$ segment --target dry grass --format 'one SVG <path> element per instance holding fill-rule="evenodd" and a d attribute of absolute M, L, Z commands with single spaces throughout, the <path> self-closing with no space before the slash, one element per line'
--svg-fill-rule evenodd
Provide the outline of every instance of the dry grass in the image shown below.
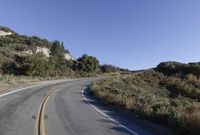
<path fill-rule="evenodd" d="M 198 78 L 188 74 L 185 78 L 181 78 L 176 76 L 166 76 L 160 72 L 150 71 L 146 71 L 135 74 L 121 75 L 112 76 L 111 78 L 102 81 L 96 82 L 91 85 L 91 89 L 94 94 L 95 95 L 103 100 L 105 103 L 118 105 L 130 111 L 135 113 L 140 116 L 151 120 L 157 122 L 173 127 L 177 129 L 182 133 L 183 130 L 186 135 L 197 135 L 193 133 L 197 133 L 200 134 L 200 108 L 195 108 L 192 106 L 200 106 L 200 83 Z M 191 105 L 192 107 L 187 108 Z"/>
<path fill-rule="evenodd" d="M 3 75 L 0 75 L 0 94 L 3 94 L 14 90 L 17 89 L 31 85 L 36 84 L 41 80 L 43 79 L 41 78 L 31 77 L 21 76 L 5 75 L 1 76 Z"/>
<path fill-rule="evenodd" d="M 182 110 L 180 117 L 180 121 L 181 129 L 180 127 L 181 134 L 186 135 L 199 135 L 200 133 L 200 107 L 195 106 L 191 106 L 189 107 L 188 107 Z"/>

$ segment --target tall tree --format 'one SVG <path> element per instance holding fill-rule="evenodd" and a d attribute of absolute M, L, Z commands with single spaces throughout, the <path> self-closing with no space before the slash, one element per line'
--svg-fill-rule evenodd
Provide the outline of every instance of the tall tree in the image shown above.
<path fill-rule="evenodd" d="M 99 67 L 99 62 L 96 58 L 92 56 L 89 56 L 86 54 L 83 55 L 78 59 L 79 65 L 78 64 L 79 70 L 86 72 L 92 72 L 96 71 Z"/>
<path fill-rule="evenodd" d="M 55 69 L 59 69 L 63 67 L 64 66 L 66 62 L 65 61 L 65 56 L 64 56 L 65 54 L 64 45 L 60 43 L 60 42 L 56 40 L 56 41 L 53 42 L 53 45 L 50 51 L 51 51 L 50 54 L 50 61 L 55 65 Z"/>

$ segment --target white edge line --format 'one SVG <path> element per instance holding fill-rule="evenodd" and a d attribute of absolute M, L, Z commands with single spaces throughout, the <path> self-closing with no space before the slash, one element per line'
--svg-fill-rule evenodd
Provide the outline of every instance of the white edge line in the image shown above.
<path fill-rule="evenodd" d="M 112 118 L 103 112 L 95 106 L 91 104 L 88 100 L 84 95 L 85 88 L 83 89 L 82 90 L 82 96 L 85 101 L 93 108 L 101 114 L 107 118 L 111 121 L 115 123 L 121 127 L 128 131 L 132 134 L 136 135 L 140 135 L 139 134 L 133 131 L 124 125 Z"/>
<path fill-rule="evenodd" d="M 41 84 L 37 84 L 32 86 L 25 87 L 20 89 L 14 90 L 10 92 L 3 94 L 0 95 L 0 98 L 11 94 L 14 93 L 28 89 L 41 86 L 49 84 L 53 84 L 58 82 L 52 82 L 54 81 L 50 82 L 52 81 L 48 81 Z M 61 80 L 60 82 L 62 82 Z M 67 81 L 67 80 L 66 79 L 66 81 Z M 64 82 L 64 81 L 63 80 L 63 82 Z"/>

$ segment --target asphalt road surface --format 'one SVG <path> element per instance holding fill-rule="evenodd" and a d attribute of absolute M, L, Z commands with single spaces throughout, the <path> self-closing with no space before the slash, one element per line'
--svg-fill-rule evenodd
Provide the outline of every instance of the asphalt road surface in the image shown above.
<path fill-rule="evenodd" d="M 104 106 L 101 102 L 94 98 L 86 88 L 93 81 L 100 78 L 89 78 L 85 79 L 66 81 L 52 81 L 51 83 L 38 86 L 19 91 L 6 95 L 0 97 L 0 135 L 166 135 L 171 133 L 167 130 L 151 123 L 141 120 L 135 118 L 131 118 L 120 111 L 119 112 L 109 107 Z"/>

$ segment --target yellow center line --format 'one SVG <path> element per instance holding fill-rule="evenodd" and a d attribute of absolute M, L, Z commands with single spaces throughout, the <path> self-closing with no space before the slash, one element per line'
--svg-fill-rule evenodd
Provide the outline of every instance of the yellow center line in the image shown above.
<path fill-rule="evenodd" d="M 56 91 L 56 89 L 55 89 L 46 96 L 45 96 L 40 104 L 40 105 L 37 116 L 36 121 L 35 131 L 35 135 L 46 135 L 45 122 L 45 111 L 47 103 L 51 95 L 52 96 Z"/>

